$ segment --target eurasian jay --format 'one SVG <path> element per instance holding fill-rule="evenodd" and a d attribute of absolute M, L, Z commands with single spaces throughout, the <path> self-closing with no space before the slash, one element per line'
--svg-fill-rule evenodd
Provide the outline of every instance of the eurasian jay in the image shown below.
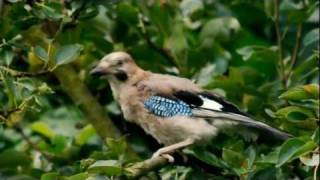
<path fill-rule="evenodd" d="M 226 101 L 222 98 L 210 92 L 204 90 L 188 79 L 169 75 L 158 74 L 143 70 L 136 64 L 131 56 L 124 52 L 114 52 L 105 56 L 94 69 L 91 70 L 91 74 L 106 77 L 110 84 L 113 95 L 115 99 L 119 104 L 125 119 L 142 127 L 146 133 L 150 134 L 161 144 L 166 146 L 153 153 L 153 157 L 162 156 L 173 162 L 173 158 L 169 154 L 175 151 L 186 147 L 190 145 L 202 145 L 208 143 L 211 139 L 217 135 L 219 131 L 225 127 L 239 125 L 266 132 L 272 136 L 281 139 L 287 139 L 290 135 L 261 122 L 252 119 L 247 114 L 242 112 L 234 105 Z"/>

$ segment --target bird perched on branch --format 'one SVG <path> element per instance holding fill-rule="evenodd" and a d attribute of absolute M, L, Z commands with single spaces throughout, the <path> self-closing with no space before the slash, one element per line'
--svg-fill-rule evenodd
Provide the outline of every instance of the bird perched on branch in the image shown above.
<path fill-rule="evenodd" d="M 105 56 L 91 72 L 94 75 L 105 76 L 110 84 L 114 98 L 119 103 L 125 119 L 135 123 L 142 127 L 146 132 L 154 137 L 157 141 L 165 146 L 153 154 L 153 157 L 160 156 L 166 157 L 169 161 L 174 161 L 170 154 L 175 151 L 194 144 L 199 145 L 205 144 L 217 135 L 220 130 L 226 127 L 239 125 L 264 132 L 271 136 L 282 140 L 287 139 L 290 135 L 261 122 L 254 120 L 244 113 L 240 111 L 237 107 L 218 96 L 199 87 L 194 83 L 187 79 L 174 76 L 154 73 L 141 69 L 134 61 L 130 55 L 124 52 L 114 52 Z"/>

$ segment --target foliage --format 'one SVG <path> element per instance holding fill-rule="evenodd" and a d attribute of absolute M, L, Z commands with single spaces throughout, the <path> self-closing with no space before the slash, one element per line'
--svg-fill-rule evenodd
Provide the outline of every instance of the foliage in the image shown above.
<path fill-rule="evenodd" d="M 0 4 L 0 179 L 40 179 L 44 180 L 63 179 L 105 179 L 117 177 L 130 177 L 130 173 L 125 169 L 137 160 L 131 157 L 128 149 L 132 148 L 143 158 L 147 158 L 160 146 L 139 128 L 132 124 L 124 123 L 119 110 L 112 98 L 108 84 L 103 80 L 91 78 L 88 74 L 91 67 L 104 55 L 113 51 L 122 50 L 129 52 L 143 68 L 158 72 L 183 76 L 194 80 L 202 86 L 225 97 L 256 118 L 290 133 L 295 136 L 279 144 L 273 142 L 267 146 L 264 142 L 256 142 L 248 138 L 223 133 L 207 147 L 183 150 L 194 163 L 166 165 L 154 173 L 150 171 L 145 176 L 151 179 L 159 177 L 163 179 L 228 179 L 232 178 L 249 179 L 316 179 L 319 165 L 319 65 L 319 3 L 313 0 L 305 1 L 284 0 L 280 2 L 276 0 L 254 1 L 233 0 L 205 1 L 188 0 L 178 1 L 155 0 L 141 1 L 46 1 L 8 0 Z M 58 80 L 69 75 L 58 69 L 69 65 L 76 70 L 78 78 L 83 81 L 104 107 L 122 134 L 129 134 L 119 139 L 107 138 L 99 138 L 99 131 L 82 110 L 81 104 L 67 93 L 66 87 L 60 85 Z M 84 87 L 74 87 L 70 84 L 68 88 L 75 89 Z M 203 168 L 203 163 L 211 168 Z"/>

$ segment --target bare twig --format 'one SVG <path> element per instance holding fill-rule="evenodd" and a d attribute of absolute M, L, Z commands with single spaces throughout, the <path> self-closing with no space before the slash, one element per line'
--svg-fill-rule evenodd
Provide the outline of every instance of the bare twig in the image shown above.
<path fill-rule="evenodd" d="M 318 178 L 317 174 L 319 166 L 319 164 L 318 164 L 314 167 L 314 171 L 313 178 L 314 180 L 318 180 L 318 179 L 317 176 Z M 320 154 L 320 147 L 318 146 L 315 150 L 314 154 L 315 153 L 316 153 Z"/>
<path fill-rule="evenodd" d="M 278 56 L 279 70 L 279 74 L 281 77 L 282 83 L 285 88 L 286 88 L 285 72 L 285 68 L 283 59 L 282 50 L 282 45 L 281 41 L 282 37 L 280 29 L 279 10 L 279 0 L 274 0 L 274 20 L 276 33 L 278 49 Z"/>
<path fill-rule="evenodd" d="M 286 74 L 284 78 L 286 83 L 286 87 L 288 85 L 287 83 L 290 76 L 294 67 L 295 67 L 297 61 L 297 57 L 300 46 L 302 30 L 302 24 L 303 23 L 299 24 L 297 29 L 296 38 L 295 46 L 292 52 L 291 59 L 290 68 L 289 66 L 288 74 Z"/>
<path fill-rule="evenodd" d="M 149 47 L 157 52 L 166 59 L 170 61 L 169 62 L 173 65 L 177 67 L 179 67 L 178 63 L 176 62 L 174 58 L 169 51 L 170 50 L 168 50 L 164 48 L 162 48 L 158 46 L 153 42 L 152 42 L 150 37 L 149 36 L 147 32 L 146 31 L 143 35 L 143 37 L 147 43 Z"/>
<path fill-rule="evenodd" d="M 14 108 L 16 109 L 12 109 L 8 111 L 0 111 L 0 119 L 4 120 L 5 122 L 7 118 L 12 114 L 16 112 L 21 111 L 21 108 Z"/>
<path fill-rule="evenodd" d="M 24 77 L 31 77 L 43 75 L 47 74 L 50 72 L 47 70 L 43 70 L 36 72 L 26 72 L 18 71 L 2 66 L 0 66 L 0 70 L 1 70 L 8 73 L 12 76 L 17 78 Z"/>
<path fill-rule="evenodd" d="M 26 141 L 29 146 L 40 153 L 41 154 L 42 154 L 44 158 L 45 158 L 49 161 L 52 161 L 53 157 L 45 152 L 44 152 L 34 143 L 30 140 L 28 136 L 24 133 L 22 128 L 18 126 L 15 126 L 14 128 L 18 134 L 20 134 L 22 138 Z"/>
<path fill-rule="evenodd" d="M 0 19 L 2 16 L 4 3 L 4 0 L 0 0 Z"/>
<path fill-rule="evenodd" d="M 168 49 L 167 49 L 160 47 L 152 41 L 148 32 L 144 29 L 145 25 L 143 20 L 140 20 L 141 26 L 138 31 L 142 37 L 146 42 L 149 47 L 158 53 L 167 60 L 168 60 L 170 64 L 180 69 L 180 67 L 179 65 Z"/>

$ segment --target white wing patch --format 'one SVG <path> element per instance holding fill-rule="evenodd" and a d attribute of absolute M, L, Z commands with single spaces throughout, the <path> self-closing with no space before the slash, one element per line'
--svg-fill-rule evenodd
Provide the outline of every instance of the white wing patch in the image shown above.
<path fill-rule="evenodd" d="M 223 107 L 224 106 L 215 101 L 204 97 L 200 95 L 200 97 L 203 101 L 203 103 L 201 107 L 202 108 L 204 108 L 210 110 L 221 111 Z"/>

